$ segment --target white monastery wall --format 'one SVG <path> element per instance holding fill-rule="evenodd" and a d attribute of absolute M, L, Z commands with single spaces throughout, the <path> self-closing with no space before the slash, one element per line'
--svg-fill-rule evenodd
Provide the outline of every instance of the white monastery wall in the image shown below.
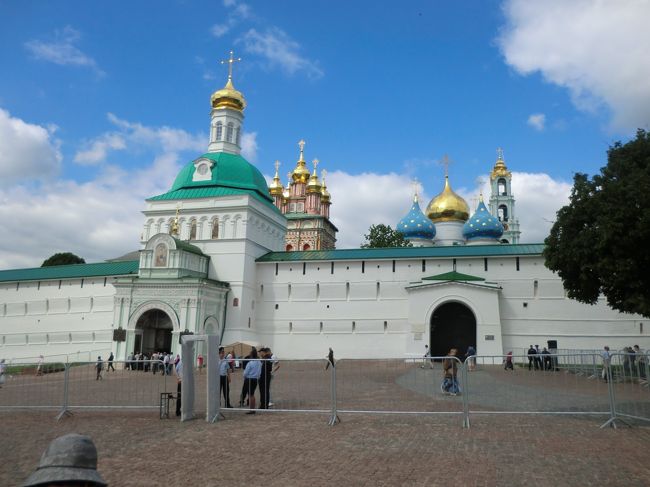
<path fill-rule="evenodd" d="M 115 292 L 112 282 L 113 277 L 91 277 L 93 278 L 11 282 L 0 284 L 0 357 L 16 359 L 35 359 L 42 354 L 51 359 L 92 360 L 96 358 L 93 354 L 106 354 L 112 346 L 113 300 Z"/>

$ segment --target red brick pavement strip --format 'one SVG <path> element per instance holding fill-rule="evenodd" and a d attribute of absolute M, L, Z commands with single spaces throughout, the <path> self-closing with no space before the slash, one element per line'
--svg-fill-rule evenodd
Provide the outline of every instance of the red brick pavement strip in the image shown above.
<path fill-rule="evenodd" d="M 54 437 L 71 432 L 89 434 L 99 449 L 99 470 L 111 486 L 237 486 L 242 485 L 287 486 L 428 486 L 445 485 L 486 486 L 542 484 L 576 486 L 650 486 L 650 467 L 647 454 L 650 448 L 650 427 L 598 429 L 601 419 L 559 417 L 512 417 L 494 416 L 474 418 L 471 430 L 463 429 L 457 417 L 372 416 L 344 415 L 342 423 L 332 428 L 326 425 L 327 416 L 283 413 L 249 416 L 228 411 L 226 421 L 211 425 L 199 420 L 183 423 L 173 420 L 158 420 L 157 412 L 81 412 L 59 422 L 54 421 L 52 412 L 5 412 L 0 414 L 2 445 L 0 468 L 0 486 L 19 486 L 36 466 L 43 450 Z"/>

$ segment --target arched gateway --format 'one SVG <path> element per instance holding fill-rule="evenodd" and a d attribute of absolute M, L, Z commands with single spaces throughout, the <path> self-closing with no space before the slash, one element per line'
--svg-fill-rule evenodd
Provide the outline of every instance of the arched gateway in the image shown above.
<path fill-rule="evenodd" d="M 432 356 L 445 356 L 451 348 L 457 348 L 461 357 L 467 350 L 470 345 L 476 347 L 476 319 L 473 312 L 464 304 L 457 302 L 448 302 L 435 309 L 432 315 L 430 325 L 430 348 Z"/>
<path fill-rule="evenodd" d="M 173 323 L 170 317 L 163 311 L 159 309 L 150 309 L 144 313 L 139 317 L 135 327 L 135 335 L 134 348 L 133 352 L 138 353 L 167 352 L 171 352 Z"/>

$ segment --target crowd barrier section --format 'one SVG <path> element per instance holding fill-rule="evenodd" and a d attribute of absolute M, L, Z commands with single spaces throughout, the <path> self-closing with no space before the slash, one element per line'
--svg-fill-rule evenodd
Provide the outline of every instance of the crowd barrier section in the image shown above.
<path fill-rule="evenodd" d="M 617 421 L 621 421 L 625 424 L 650 422 L 650 389 L 648 385 L 648 378 L 650 374 L 650 354 L 646 353 L 622 353 L 618 352 L 611 354 L 610 366 L 606 370 L 612 405 L 610 419 L 605 425 L 615 426 Z"/>
<path fill-rule="evenodd" d="M 467 373 L 466 400 L 469 406 L 468 415 L 504 414 L 508 415 L 525 414 L 600 415 L 607 417 L 610 413 L 610 401 L 607 383 L 603 380 L 589 380 L 585 374 L 575 372 L 582 370 L 583 363 L 592 363 L 596 358 L 594 354 L 558 355 L 541 356 L 541 361 L 528 366 L 528 356 L 509 356 L 505 355 L 475 356 L 477 367 Z"/>
<path fill-rule="evenodd" d="M 19 365 L 5 365 L 5 381 L 0 390 L 0 410 L 7 409 L 52 409 L 57 410 L 61 408 L 64 400 L 65 364 L 41 364 L 33 363 L 23 363 Z"/>
<path fill-rule="evenodd" d="M 456 357 L 431 357 L 426 360 L 418 359 L 342 359 L 336 362 L 336 400 L 338 413 L 387 414 L 450 415 L 462 416 L 465 423 L 464 389 L 466 385 L 465 370 L 461 361 Z M 455 363 L 456 377 L 461 391 L 448 393 L 442 389 L 444 374 L 442 360 L 449 359 Z"/>

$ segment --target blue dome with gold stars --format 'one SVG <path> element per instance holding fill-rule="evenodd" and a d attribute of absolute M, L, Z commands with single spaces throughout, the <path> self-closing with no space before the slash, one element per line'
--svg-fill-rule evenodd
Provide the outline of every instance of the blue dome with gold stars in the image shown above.
<path fill-rule="evenodd" d="M 436 234 L 436 230 L 434 224 L 425 216 L 420 207 L 417 197 L 416 195 L 414 198 L 413 204 L 408 214 L 399 221 L 396 228 L 407 240 L 414 239 L 423 239 L 432 240 Z"/>
<path fill-rule="evenodd" d="M 481 198 L 475 213 L 467 220 L 463 227 L 463 236 L 470 242 L 474 240 L 498 240 L 502 235 L 504 231 L 503 226 L 499 220 L 489 212 Z"/>

